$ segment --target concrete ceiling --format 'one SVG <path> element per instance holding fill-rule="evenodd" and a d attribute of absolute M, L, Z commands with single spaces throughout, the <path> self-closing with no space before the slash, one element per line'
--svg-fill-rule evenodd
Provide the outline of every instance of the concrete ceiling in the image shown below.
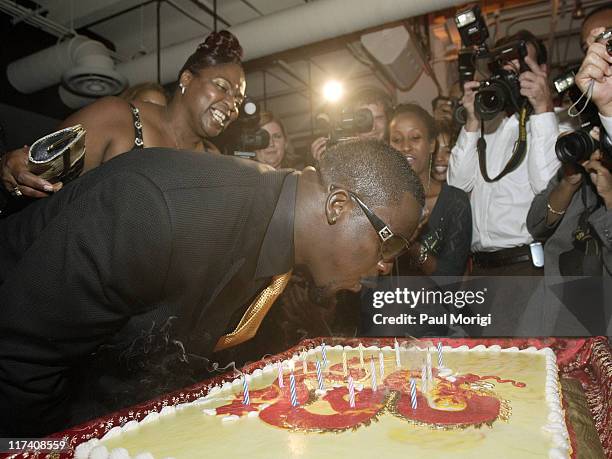
<path fill-rule="evenodd" d="M 398 101 L 415 100 L 428 109 L 430 100 L 437 95 L 437 88 L 430 76 L 422 74 L 412 89 L 402 92 L 390 87 L 389 81 L 376 72 L 372 59 L 349 49 L 348 44 L 358 42 L 358 35 L 325 42 L 247 63 L 247 93 L 262 101 L 286 123 L 291 136 L 298 140 L 311 134 L 311 115 L 321 104 L 319 89 L 325 80 L 333 77 L 342 79 L 352 88 L 368 85 L 376 86 L 389 90 Z M 114 46 L 116 60 L 127 61 L 144 54 L 155 53 L 157 44 L 157 1 L 140 0 L 25 0 L 18 2 L 70 29 L 85 30 L 105 39 Z M 508 0 L 481 2 L 492 32 L 498 37 L 526 28 L 553 44 L 553 50 L 548 50 L 556 64 L 579 59 L 581 55 L 576 35 L 581 21 L 572 19 L 575 0 L 560 0 L 555 2 L 540 0 Z M 162 48 L 197 38 L 204 38 L 214 27 L 213 0 L 165 0 L 160 3 L 160 40 Z M 429 37 L 431 64 L 444 91 L 453 79 L 458 38 L 452 24 L 453 11 L 443 11 L 429 16 L 422 21 L 424 34 Z M 304 5 L 305 0 L 217 0 L 217 25 L 219 29 L 235 26 L 286 9 Z M 582 2 L 586 12 L 595 6 L 604 4 L 606 0 L 587 0 Z M 549 41 L 551 28 L 554 28 L 553 40 Z M 21 46 L 16 43 L 10 44 L 11 34 L 7 46 Z M 559 12 L 555 17 L 551 13 L 555 8 Z M 347 0 L 347 9 L 352 1 Z"/>

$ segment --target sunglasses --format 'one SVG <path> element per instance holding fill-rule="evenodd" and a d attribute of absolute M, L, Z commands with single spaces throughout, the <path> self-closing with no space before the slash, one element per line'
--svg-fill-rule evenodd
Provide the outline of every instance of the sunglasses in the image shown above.
<path fill-rule="evenodd" d="M 410 245 L 407 239 L 400 235 L 394 234 L 386 223 L 381 219 L 361 200 L 357 194 L 347 189 L 343 188 L 349 195 L 360 207 L 377 233 L 380 241 L 380 257 L 385 262 L 392 262 L 398 257 L 407 251 Z M 339 187 L 332 185 L 330 191 Z"/>

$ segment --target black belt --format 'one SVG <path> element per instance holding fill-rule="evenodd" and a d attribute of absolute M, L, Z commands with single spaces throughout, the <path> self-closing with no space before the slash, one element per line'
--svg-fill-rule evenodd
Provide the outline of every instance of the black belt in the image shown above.
<path fill-rule="evenodd" d="M 477 252 L 472 254 L 473 260 L 475 264 L 482 268 L 494 268 L 529 261 L 531 261 L 531 251 L 528 245 L 516 247 L 490 252 Z"/>

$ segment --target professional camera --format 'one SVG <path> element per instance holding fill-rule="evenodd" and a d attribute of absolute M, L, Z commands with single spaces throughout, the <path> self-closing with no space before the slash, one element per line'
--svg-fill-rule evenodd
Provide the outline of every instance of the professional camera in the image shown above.
<path fill-rule="evenodd" d="M 578 166 L 583 162 L 589 159 L 591 155 L 596 149 L 600 148 L 602 152 L 604 164 L 610 164 L 611 154 L 612 150 L 608 147 L 609 143 L 609 139 L 604 134 L 599 116 L 597 107 L 590 101 L 582 107 L 579 115 L 580 125 L 579 130 L 563 132 L 558 138 L 555 145 L 555 149 L 558 159 L 563 163 Z M 575 84 L 575 77 L 578 66 L 570 69 L 553 80 L 553 84 L 558 94 L 568 96 L 573 105 L 577 105 L 582 97 L 581 91 Z M 591 137 L 590 133 L 593 127 L 598 127 L 600 130 L 601 143 Z"/>
<path fill-rule="evenodd" d="M 248 96 L 241 107 L 237 121 L 234 123 L 219 136 L 219 143 L 225 145 L 225 152 L 228 154 L 245 158 L 253 158 L 256 156 L 255 151 L 266 148 L 269 144 L 270 140 L 269 134 L 266 130 L 259 128 L 260 116 L 260 106 Z"/>
<path fill-rule="evenodd" d="M 342 141 L 354 138 L 357 134 L 364 133 L 371 131 L 373 127 L 373 116 L 371 111 L 367 108 L 363 108 L 354 110 L 348 106 L 343 108 L 337 109 L 322 113 L 316 116 L 316 123 L 319 128 L 326 131 L 329 138 L 328 145 L 332 145 Z"/>
<path fill-rule="evenodd" d="M 500 111 L 517 112 L 524 106 L 528 106 L 528 102 L 520 93 L 520 86 L 517 73 L 503 68 L 504 63 L 517 59 L 520 64 L 520 72 L 528 70 L 524 60 L 527 55 L 527 46 L 525 40 L 518 40 L 490 50 L 486 44 L 489 33 L 478 6 L 475 6 L 459 13 L 455 17 L 455 21 L 465 48 L 459 51 L 458 62 L 459 75 L 461 84 L 474 80 L 477 59 L 487 59 L 490 77 L 481 82 L 480 86 L 475 99 L 475 110 L 480 119 L 487 121 L 493 119 Z M 464 107 L 458 107 L 454 114 L 455 119 L 461 123 L 465 123 L 465 111 Z"/>

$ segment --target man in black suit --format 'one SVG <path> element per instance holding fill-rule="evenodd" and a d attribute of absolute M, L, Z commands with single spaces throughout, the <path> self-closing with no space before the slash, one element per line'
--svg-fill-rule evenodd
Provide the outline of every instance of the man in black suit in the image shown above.
<path fill-rule="evenodd" d="M 107 347 L 118 346 L 129 354 L 144 328 L 137 318 L 153 314 L 157 323 L 165 323 L 165 342 L 175 343 L 184 356 L 209 356 L 227 333 L 237 328 L 249 314 L 251 302 L 275 279 L 299 264 L 309 271 L 321 297 L 344 289 L 359 290 L 361 278 L 388 271 L 390 261 L 416 230 L 424 201 L 423 188 L 403 157 L 390 147 L 374 142 L 344 143 L 327 151 L 318 171 L 308 168 L 301 172 L 267 170 L 255 162 L 209 154 L 180 152 L 162 148 L 126 153 L 76 180 L 54 196 L 38 202 L 0 223 L 0 413 L 0 436 L 35 436 L 55 431 L 103 412 L 83 408 L 90 382 L 104 377 L 94 368 L 92 381 L 83 378 L 81 370 Z"/>

